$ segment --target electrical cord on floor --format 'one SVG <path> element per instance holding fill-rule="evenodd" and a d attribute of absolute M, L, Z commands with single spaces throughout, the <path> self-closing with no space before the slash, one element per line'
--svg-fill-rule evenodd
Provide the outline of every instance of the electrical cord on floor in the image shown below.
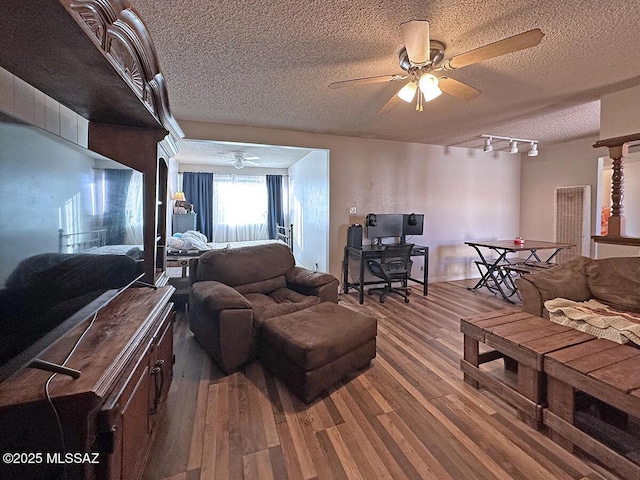
<path fill-rule="evenodd" d="M 66 455 L 66 445 L 63 427 L 60 417 L 51 397 L 49 389 L 51 381 L 53 380 L 58 373 L 53 373 L 47 380 L 44 387 L 47 400 L 54 414 L 60 437 L 61 452 L 63 459 Z M 77 340 L 61 365 L 65 366 L 67 362 L 71 357 L 95 322 L 97 318 L 99 311 L 95 312 L 91 321 Z M 67 468 L 65 463 L 62 463 L 63 473 L 63 479 L 67 480 Z"/>

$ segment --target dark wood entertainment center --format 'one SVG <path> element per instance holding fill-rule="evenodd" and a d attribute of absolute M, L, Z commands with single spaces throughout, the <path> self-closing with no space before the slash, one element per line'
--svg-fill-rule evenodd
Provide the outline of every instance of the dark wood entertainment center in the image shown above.
<path fill-rule="evenodd" d="M 172 381 L 173 351 L 173 310 L 169 300 L 174 288 L 166 286 L 155 289 L 138 287 L 127 289 L 98 313 L 92 325 L 91 317 L 68 333 L 49 349 L 41 359 L 61 364 L 85 329 L 89 328 L 65 366 L 82 371 L 78 379 L 58 374 L 49 385 L 49 395 L 58 413 L 63 432 L 65 453 L 89 455 L 88 459 L 67 464 L 67 478 L 137 479 L 142 471 L 156 423 Z M 24 453 L 28 455 L 17 461 L 3 465 L 3 478 L 61 478 L 62 465 L 55 454 L 62 451 L 61 435 L 57 428 L 55 414 L 45 395 L 45 386 L 52 373 L 29 368 L 0 384 L 0 436 L 3 453 Z"/>
<path fill-rule="evenodd" d="M 126 0 L 5 0 L 0 18 L 0 66 L 88 121 L 88 149 L 144 172 L 144 280 L 149 286 L 130 287 L 115 298 L 108 305 L 64 335 L 39 358 L 59 364 L 73 351 L 65 365 L 82 371 L 78 379 L 58 374 L 48 383 L 51 373 L 25 368 L 0 384 L 0 451 L 22 455 L 21 462 L 0 462 L 0 478 L 135 479 L 141 476 L 158 420 L 172 380 L 173 358 L 173 307 L 169 300 L 174 288 L 166 285 L 165 258 L 167 215 L 167 159 L 175 153 L 175 140 L 184 136 L 169 110 L 167 91 L 152 42 L 143 23 Z M 21 123 L 0 111 L 0 120 Z M 50 401 L 45 393 L 47 383 Z"/>

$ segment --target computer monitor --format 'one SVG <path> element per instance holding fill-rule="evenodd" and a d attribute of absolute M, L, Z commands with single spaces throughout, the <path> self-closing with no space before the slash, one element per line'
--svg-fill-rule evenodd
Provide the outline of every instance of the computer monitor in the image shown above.
<path fill-rule="evenodd" d="M 402 236 L 403 228 L 403 214 L 369 214 L 366 221 L 367 229 L 367 238 L 371 239 L 389 237 L 398 237 Z"/>
<path fill-rule="evenodd" d="M 418 214 L 412 213 L 410 214 L 403 214 L 402 229 L 402 236 L 417 235 L 423 235 L 424 214 Z"/>

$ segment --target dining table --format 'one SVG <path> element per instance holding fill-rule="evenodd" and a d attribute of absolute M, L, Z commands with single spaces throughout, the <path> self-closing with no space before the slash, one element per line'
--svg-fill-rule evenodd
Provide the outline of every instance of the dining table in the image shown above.
<path fill-rule="evenodd" d="M 560 251 L 574 247 L 573 243 L 530 240 L 508 239 L 510 240 L 466 241 L 465 244 L 475 249 L 478 256 L 475 264 L 480 274 L 480 278 L 474 286 L 467 288 L 472 291 L 485 287 L 493 293 L 499 293 L 508 303 L 515 303 L 511 298 L 518 293 L 513 276 L 513 272 L 526 272 L 535 271 L 554 266 L 553 260 Z M 515 257 L 509 255 L 511 254 L 522 254 Z M 548 252 L 543 256 L 542 251 Z"/>

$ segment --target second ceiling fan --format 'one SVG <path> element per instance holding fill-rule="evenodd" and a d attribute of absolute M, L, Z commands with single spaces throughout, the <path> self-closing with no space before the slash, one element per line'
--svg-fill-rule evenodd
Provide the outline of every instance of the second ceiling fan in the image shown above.
<path fill-rule="evenodd" d="M 470 100 L 478 96 L 481 91 L 469 85 L 444 75 L 436 76 L 433 72 L 447 72 L 489 59 L 538 45 L 544 36 L 543 32 L 536 28 L 472 50 L 445 60 L 444 55 L 445 45 L 438 41 L 429 39 L 429 22 L 425 20 L 412 20 L 401 24 L 401 31 L 405 46 L 399 51 L 399 66 L 407 73 L 370 77 L 331 83 L 329 87 L 333 89 L 363 84 L 402 81 L 403 87 L 377 112 L 381 114 L 386 113 L 403 100 L 410 103 L 416 98 L 416 110 L 423 111 L 423 101 L 430 101 L 436 98 L 443 92 L 463 100 Z"/>
<path fill-rule="evenodd" d="M 226 155 L 214 154 L 214 156 L 223 158 L 227 158 L 231 160 L 224 163 L 229 163 L 233 165 L 237 169 L 243 169 L 246 165 L 257 166 L 262 165 L 254 161 L 261 158 L 257 156 L 248 156 L 244 153 L 240 152 L 233 152 L 232 156 Z"/>

